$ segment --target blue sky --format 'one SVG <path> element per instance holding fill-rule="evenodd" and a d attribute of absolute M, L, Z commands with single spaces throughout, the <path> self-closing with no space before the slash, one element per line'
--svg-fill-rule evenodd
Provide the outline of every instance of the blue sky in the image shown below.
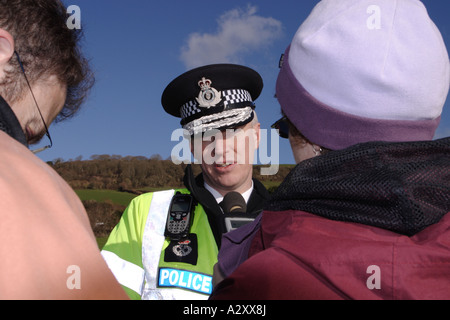
<path fill-rule="evenodd" d="M 274 97 L 279 59 L 300 25 L 318 2 L 317 0 L 199 1 L 168 0 L 164 1 L 124 0 L 64 0 L 66 5 L 77 5 L 81 10 L 81 26 L 85 34 L 83 48 L 96 74 L 96 84 L 83 108 L 75 118 L 49 127 L 55 147 L 40 154 L 40 158 L 45 161 L 61 158 L 66 161 L 81 156 L 86 161 L 93 155 L 105 154 L 127 156 L 151 156 L 159 153 L 164 159 L 169 157 L 173 148 L 177 143 L 170 140 L 172 131 L 179 127 L 179 120 L 165 113 L 160 102 L 162 92 L 168 83 L 182 73 L 199 64 L 230 62 L 244 64 L 257 70 L 264 79 L 265 87 L 261 96 L 257 101 L 257 109 L 262 128 L 268 129 L 272 123 L 280 117 L 280 108 Z M 446 0 L 424 0 L 430 15 L 442 33 L 448 48 L 450 42 L 450 2 Z M 450 107 L 448 98 L 437 137 L 450 136 Z M 292 164 L 294 160 L 287 140 L 281 140 L 279 163 Z M 225 47 L 219 50 L 215 48 L 215 43 L 225 43 Z M 48 142 L 43 140 L 42 145 Z"/>

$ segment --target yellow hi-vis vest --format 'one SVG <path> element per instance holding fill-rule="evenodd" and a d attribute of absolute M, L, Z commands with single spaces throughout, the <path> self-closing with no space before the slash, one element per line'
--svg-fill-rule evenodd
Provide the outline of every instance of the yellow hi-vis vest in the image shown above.
<path fill-rule="evenodd" d="M 164 235 L 166 222 L 171 201 L 176 192 L 190 194 L 186 188 L 181 190 L 171 190 L 145 194 L 134 199 L 126 209 L 119 223 L 112 232 L 102 252 L 104 258 L 114 275 L 131 299 L 155 300 L 207 300 L 212 291 L 212 281 L 213 267 L 217 262 L 218 248 L 209 224 L 207 216 L 200 203 L 196 207 L 190 233 L 195 234 L 198 245 L 193 251 L 197 250 L 198 257 L 195 265 L 183 262 L 165 262 L 165 252 L 171 244 L 170 239 L 166 239 Z"/>

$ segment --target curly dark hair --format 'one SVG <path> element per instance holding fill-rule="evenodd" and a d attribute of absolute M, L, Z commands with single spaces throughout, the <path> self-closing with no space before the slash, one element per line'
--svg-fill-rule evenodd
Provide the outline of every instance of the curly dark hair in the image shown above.
<path fill-rule="evenodd" d="M 67 85 L 67 96 L 64 107 L 55 121 L 62 121 L 75 115 L 86 98 L 94 83 L 94 77 L 87 60 L 81 52 L 79 44 L 83 34 L 81 30 L 72 30 L 67 27 L 67 20 L 69 15 L 65 6 L 58 0 L 0 0 L 0 27 L 8 32 L 13 36 L 15 43 L 15 49 L 19 54 L 31 84 L 50 75 L 56 76 L 61 83 Z M 6 70 L 6 78 L 0 83 L 2 96 L 11 103 L 21 98 L 25 91 L 26 82 L 20 75 L 20 68 L 14 54 Z"/>

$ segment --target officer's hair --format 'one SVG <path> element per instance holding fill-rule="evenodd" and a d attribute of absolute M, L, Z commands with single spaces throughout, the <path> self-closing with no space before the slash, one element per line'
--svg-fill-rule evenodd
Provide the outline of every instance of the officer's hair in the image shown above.
<path fill-rule="evenodd" d="M 67 86 L 67 97 L 64 107 L 55 121 L 61 121 L 72 116 L 79 110 L 94 82 L 93 76 L 87 61 L 82 55 L 79 46 L 79 42 L 82 35 L 81 30 L 70 30 L 67 26 L 68 15 L 64 6 L 59 0 L 0 0 L 0 27 L 8 32 L 13 36 L 15 43 L 15 49 L 19 55 L 31 85 L 50 76 L 56 76 L 61 83 Z M 5 69 L 5 77 L 0 84 L 0 94 L 10 103 L 20 100 L 26 92 L 26 83 L 15 55 L 14 54 Z"/>
<path fill-rule="evenodd" d="M 254 117 L 252 121 L 252 123 L 251 121 L 253 127 L 259 124 L 259 121 L 256 111 L 253 111 Z"/>

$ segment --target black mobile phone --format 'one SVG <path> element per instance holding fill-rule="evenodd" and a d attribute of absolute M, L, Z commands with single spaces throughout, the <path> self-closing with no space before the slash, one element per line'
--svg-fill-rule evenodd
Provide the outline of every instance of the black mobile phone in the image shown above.
<path fill-rule="evenodd" d="M 179 240 L 184 238 L 188 236 L 191 223 L 195 206 L 193 197 L 189 194 L 185 194 L 177 193 L 172 199 L 169 209 L 165 232 L 165 236 L 170 238 L 173 240 Z"/>

